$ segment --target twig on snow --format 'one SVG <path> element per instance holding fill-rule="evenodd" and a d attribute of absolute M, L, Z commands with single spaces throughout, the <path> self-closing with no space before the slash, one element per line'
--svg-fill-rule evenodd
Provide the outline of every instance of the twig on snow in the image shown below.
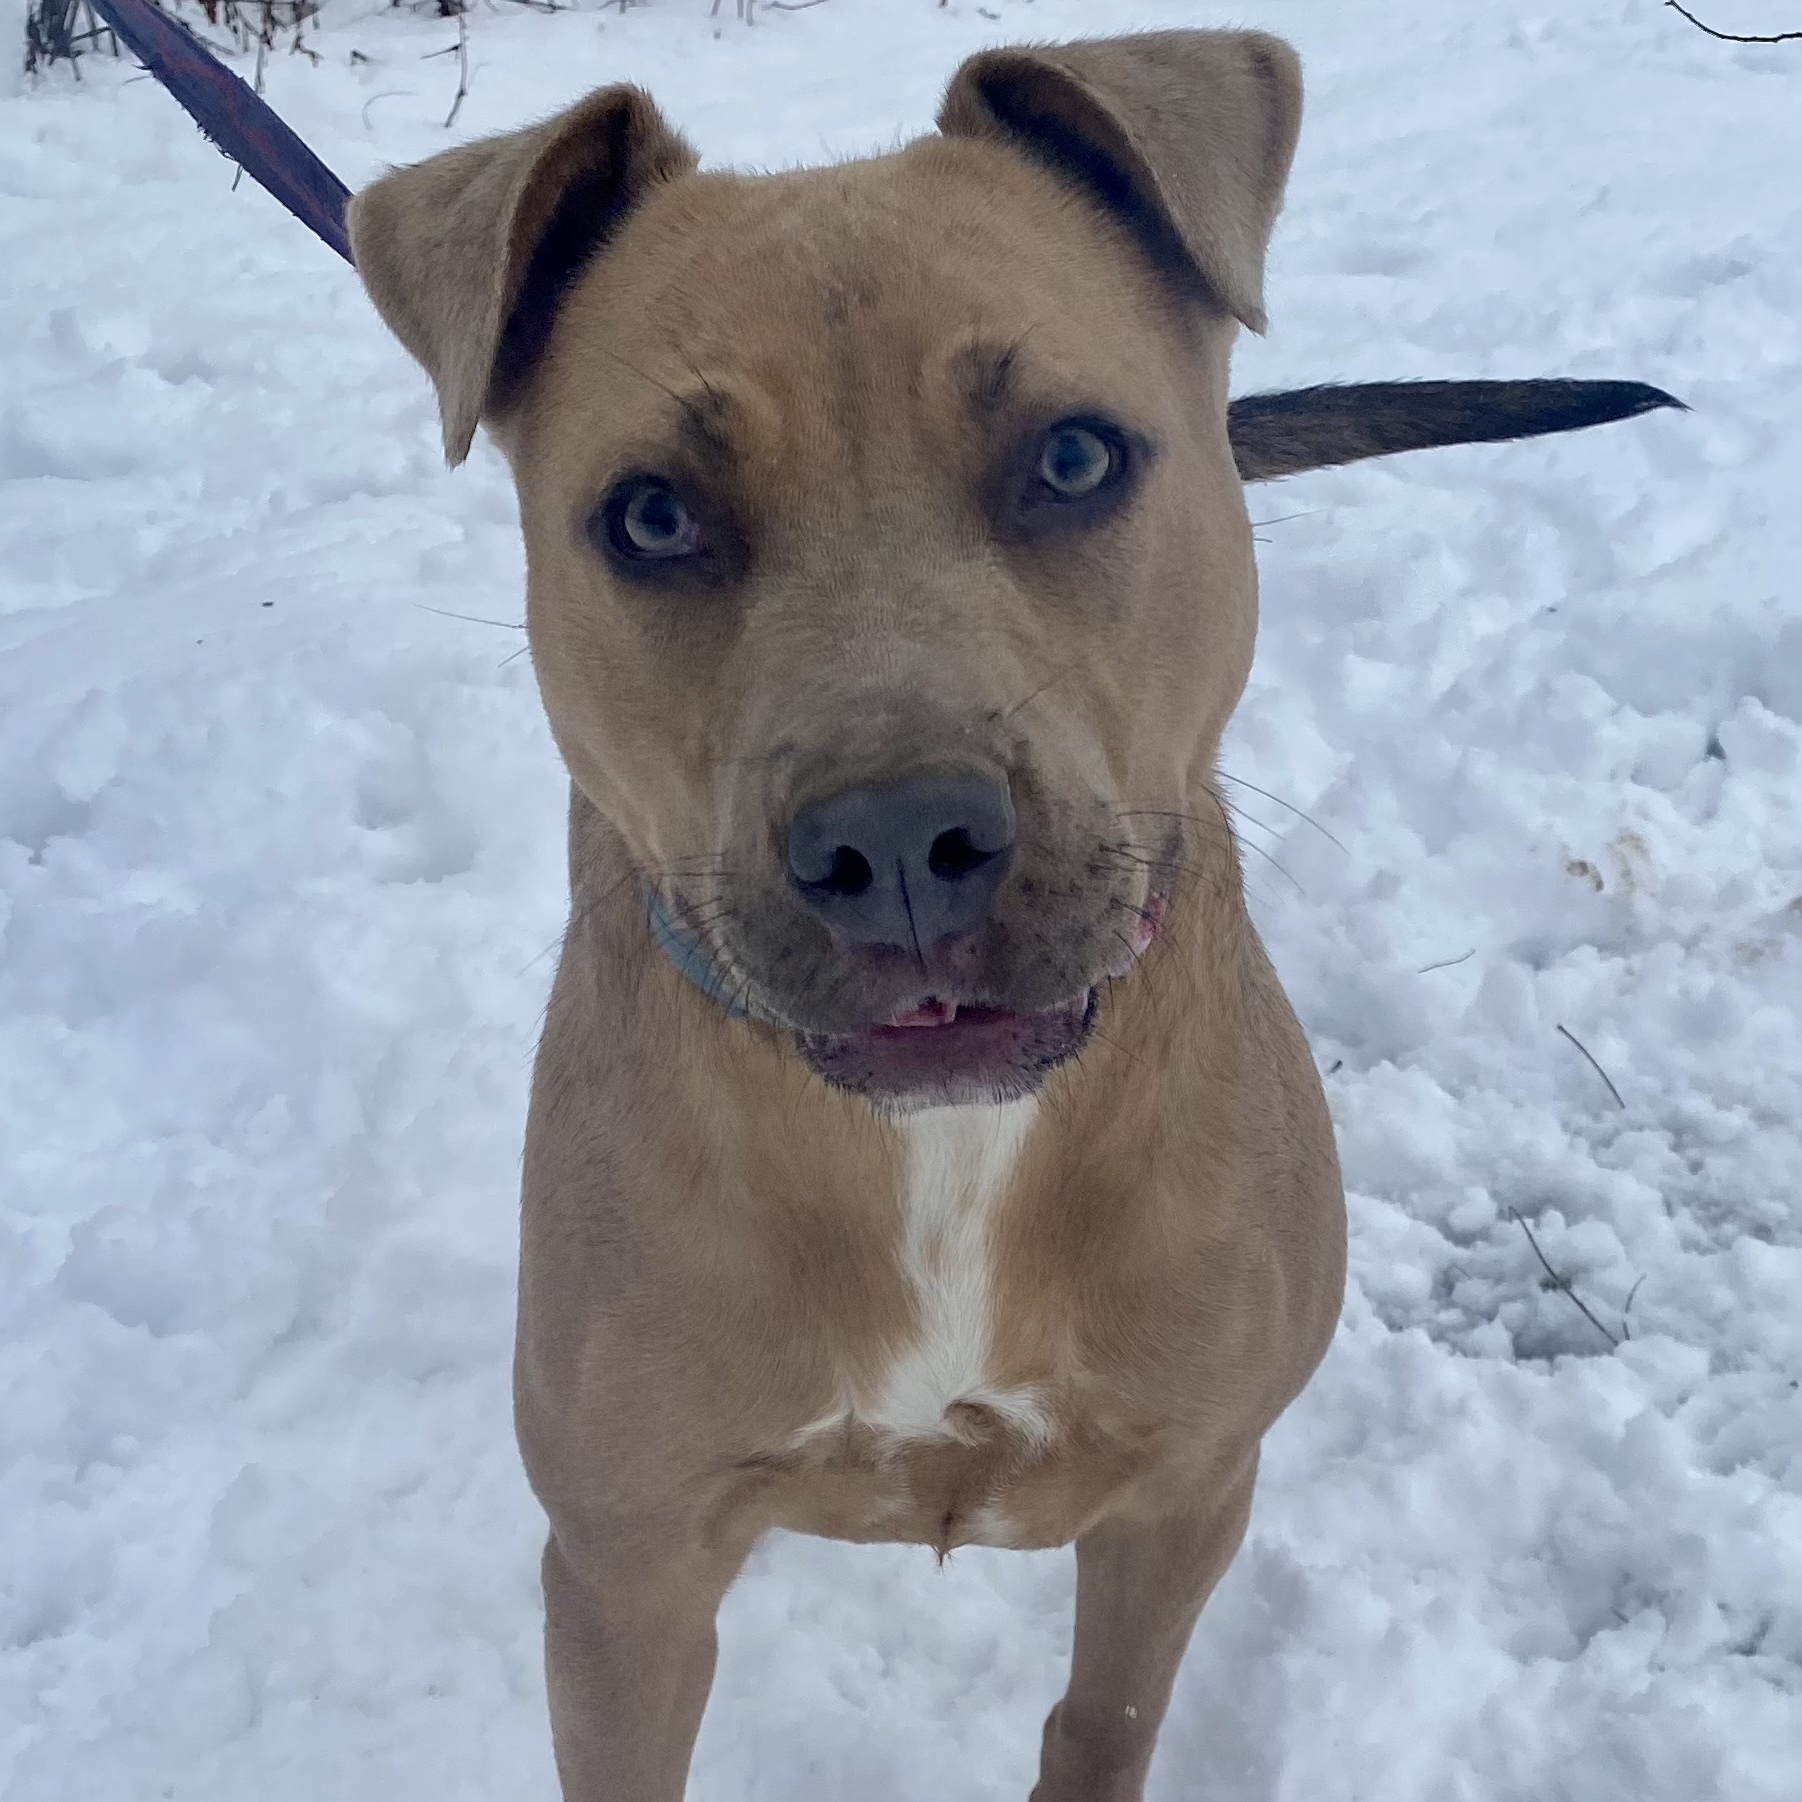
<path fill-rule="evenodd" d="M 1637 1277 L 1629 1291 L 1622 1308 L 1621 1323 L 1621 1340 L 1629 1340 L 1632 1336 L 1629 1320 L 1631 1309 L 1636 1296 L 1646 1279 L 1643 1273 Z"/>
<path fill-rule="evenodd" d="M 370 113 L 374 105 L 382 99 L 394 97 L 407 97 L 404 90 L 385 90 L 370 96 L 361 109 L 362 123 L 367 130 L 371 126 Z"/>
<path fill-rule="evenodd" d="M 444 127 L 447 131 L 454 125 L 469 90 L 469 70 L 467 44 L 467 14 L 460 11 L 457 16 L 458 34 L 456 49 L 459 67 L 459 83 L 452 105 L 444 123 Z"/>
<path fill-rule="evenodd" d="M 1516 1210 L 1511 1208 L 1509 1212 L 1522 1229 L 1537 1259 L 1553 1286 L 1567 1296 L 1589 1322 L 1608 1342 L 1612 1348 L 1618 1349 L 1622 1339 L 1608 1329 L 1575 1291 L 1568 1279 L 1559 1273 L 1546 1257 L 1525 1218 Z"/>
<path fill-rule="evenodd" d="M 1474 957 L 1476 953 L 1474 948 L 1460 956 L 1435 962 L 1421 968 L 1417 973 L 1423 974 L 1460 965 Z"/>
<path fill-rule="evenodd" d="M 1603 1081 L 1619 1106 L 1625 1110 L 1626 1104 L 1620 1092 L 1604 1068 L 1582 1042 L 1562 1024 L 1558 1024 L 1556 1030 L 1578 1049 Z"/>
<path fill-rule="evenodd" d="M 1724 32 L 1709 26 L 1675 0 L 1665 0 L 1666 5 L 1707 35 L 1718 40 L 1735 43 L 1759 45 L 1771 45 L 1785 42 L 1802 40 L 1802 29 L 1774 34 L 1755 34 L 1747 35 Z"/>
<path fill-rule="evenodd" d="M 798 12 L 824 3 L 824 0 L 760 0 L 765 9 L 786 12 Z M 736 17 L 741 22 L 754 27 L 756 10 L 759 0 L 735 0 Z M 721 13 L 722 0 L 715 0 L 709 17 L 717 18 Z"/>

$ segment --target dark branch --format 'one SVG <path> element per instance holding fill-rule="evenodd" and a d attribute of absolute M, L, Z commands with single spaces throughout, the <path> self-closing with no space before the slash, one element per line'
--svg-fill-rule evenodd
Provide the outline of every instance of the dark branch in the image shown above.
<path fill-rule="evenodd" d="M 1620 1092 L 1606 1071 L 1583 1043 L 1560 1022 L 1556 1028 L 1583 1056 L 1600 1077 L 1619 1106 L 1625 1110 L 1626 1104 Z"/>
<path fill-rule="evenodd" d="M 1767 45 L 1802 40 L 1802 30 L 1771 34 L 1742 35 L 1724 32 L 1707 25 L 1675 0 L 1665 0 L 1666 5 L 1707 35 L 1721 41 L 1744 44 Z"/>
<path fill-rule="evenodd" d="M 1568 1297 L 1584 1316 L 1608 1342 L 1617 1350 L 1622 1340 L 1607 1328 L 1577 1294 L 1567 1278 L 1557 1271 L 1546 1257 L 1525 1218 L 1517 1210 L 1509 1209 L 1510 1214 L 1521 1227 L 1536 1257 L 1553 1286 Z"/>
<path fill-rule="evenodd" d="M 457 13 L 458 37 L 455 47 L 459 66 L 459 83 L 450 109 L 443 127 L 448 130 L 454 125 L 469 91 L 468 32 L 467 14 L 460 9 Z"/>

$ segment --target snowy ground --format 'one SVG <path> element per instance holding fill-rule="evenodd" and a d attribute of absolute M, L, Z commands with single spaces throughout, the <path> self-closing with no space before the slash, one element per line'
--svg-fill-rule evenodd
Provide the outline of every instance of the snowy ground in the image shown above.
<path fill-rule="evenodd" d="M 606 79 L 641 78 L 715 161 L 767 165 L 878 148 L 924 126 L 953 62 L 984 41 L 1237 17 L 1287 32 L 1308 59 L 1310 118 L 1273 265 L 1271 338 L 1244 351 L 1240 387 L 1394 375 L 1597 374 L 1658 381 L 1696 408 L 1541 445 L 1436 453 L 1263 489 L 1265 639 L 1226 767 L 1321 823 L 1244 789 L 1258 912 L 1329 1077 L 1352 1195 L 1354 1283 L 1339 1343 L 1272 1443 L 1251 1540 L 1196 1636 L 1152 1790 L 1166 1802 L 1773 1802 L 1802 1793 L 1802 635 L 1797 416 L 1802 413 L 1802 51 L 1714 44 L 1651 0 L 1270 0 L 1226 14 L 1173 0 L 835 0 L 745 26 L 695 0 L 567 13 L 478 10 L 460 137 L 517 124 Z M 348 271 L 217 159 L 152 84 L 96 60 L 31 87 L 8 64 L 0 97 L 0 1789 L 11 1802 L 440 1802 L 553 1796 L 537 1654 L 536 1516 L 512 1452 L 507 1402 L 516 1171 L 529 1057 L 560 923 L 562 786 L 515 632 L 428 611 L 517 619 L 521 569 L 510 488 L 491 451 L 446 476 L 426 384 L 379 329 Z M 1072 1583 L 1067 1557 L 848 1549 L 795 1540 L 765 1546 L 725 1609 L 723 1664 L 691 1791 L 702 1802 L 1024 1798 L 1042 1712 L 1060 1687 Z M 351 182 L 444 145 L 455 27 L 363 0 L 327 0 L 318 67 L 279 58 L 271 97 Z M 1548 1284 L 1514 1210 L 1601 1323 Z M 1723 24 L 1769 26 L 1775 8 L 1720 0 Z M 0 55 L 14 57 L 20 0 L 0 0 Z"/>

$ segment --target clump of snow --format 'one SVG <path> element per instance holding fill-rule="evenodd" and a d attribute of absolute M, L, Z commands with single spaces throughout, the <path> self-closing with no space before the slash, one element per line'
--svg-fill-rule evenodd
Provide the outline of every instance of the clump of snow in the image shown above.
<path fill-rule="evenodd" d="M 1769 1802 L 1794 1795 L 1802 1736 L 1802 543 L 1794 489 L 1802 395 L 1802 53 L 1715 44 L 1657 5 L 1267 0 L 1251 17 L 1299 43 L 1311 83 L 1305 143 L 1272 266 L 1272 336 L 1243 350 L 1240 388 L 1373 376 L 1607 375 L 1659 382 L 1696 409 L 1539 444 L 1430 453 L 1257 490 L 1266 613 L 1257 675 L 1228 747 L 1260 921 L 1323 1061 L 1352 1188 L 1353 1284 L 1343 1331 L 1317 1381 L 1272 1437 L 1251 1538 L 1196 1635 L 1152 1785 L 1156 1798 Z M 490 451 L 445 475 L 428 391 L 334 258 L 217 158 L 153 84 L 95 58 L 27 88 L 9 71 L 0 127 L 0 1617 L 0 1788 L 12 1802 L 552 1796 L 538 1657 L 537 1518 L 509 1441 L 513 1205 L 529 1057 L 562 910 L 562 785 L 514 629 L 522 565 L 506 473 Z M 1024 1796 L 1066 1653 L 1069 1559 L 778 1542 L 763 1548 L 724 1611 L 722 1666 L 691 1793 L 721 1800 Z M 608 79 L 643 80 L 714 161 L 769 166 L 878 148 L 925 126 L 949 68 L 982 42 L 1220 19 L 1192 3 L 852 0 L 714 21 L 706 0 L 470 17 L 472 87 L 452 137 L 515 126 Z M 275 58 L 270 97 L 348 181 L 440 148 L 455 82 L 454 23 L 328 0 L 314 66 Z"/>

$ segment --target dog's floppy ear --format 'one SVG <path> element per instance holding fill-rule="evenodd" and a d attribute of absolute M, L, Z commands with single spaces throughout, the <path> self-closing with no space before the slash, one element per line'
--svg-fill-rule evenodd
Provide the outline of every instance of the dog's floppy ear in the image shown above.
<path fill-rule="evenodd" d="M 438 394 L 447 461 L 461 463 L 483 415 L 505 411 L 544 348 L 558 303 L 570 284 L 652 183 L 690 172 L 698 159 L 640 89 L 618 86 L 602 89 L 543 125 L 454 149 L 381 178 L 352 199 L 347 213 L 354 262 L 381 317 L 432 378 Z"/>
<path fill-rule="evenodd" d="M 1282 40 L 1254 32 L 1174 31 L 1031 49 L 1003 49 L 981 53 L 960 66 L 948 89 L 937 121 L 943 133 L 1005 141 L 1085 188 L 1123 219 L 1159 263 L 1187 278 L 1250 328 L 1264 330 L 1263 260 L 1293 155 L 1301 114 L 1301 79 L 1297 56 Z"/>

